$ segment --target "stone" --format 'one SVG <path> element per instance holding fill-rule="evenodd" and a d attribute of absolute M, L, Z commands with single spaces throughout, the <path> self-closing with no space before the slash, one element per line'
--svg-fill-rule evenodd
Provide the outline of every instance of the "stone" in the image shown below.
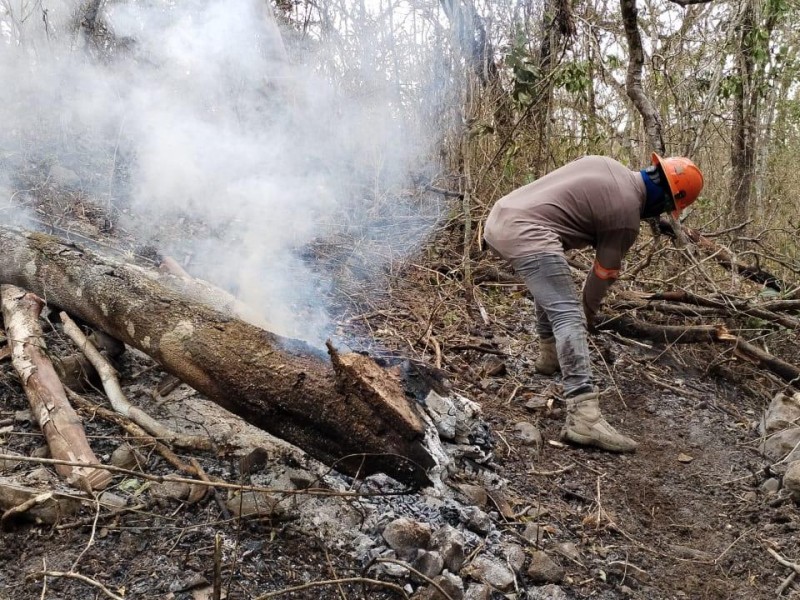
<path fill-rule="evenodd" d="M 800 460 L 798 461 L 794 461 L 790 463 L 783 478 L 783 484 L 786 490 L 792 493 L 792 496 L 795 501 L 800 501 Z"/>
<path fill-rule="evenodd" d="M 467 589 L 462 600 L 491 600 L 491 586 L 481 583 L 478 584 L 471 584 Z"/>
<path fill-rule="evenodd" d="M 407 567 L 403 564 L 399 564 L 396 562 L 379 562 L 374 568 L 377 573 L 382 573 L 390 577 L 397 579 L 408 579 L 411 574 Z M 397 555 L 394 550 L 386 549 L 377 557 L 388 559 L 397 560 Z"/>
<path fill-rule="evenodd" d="M 543 442 L 543 438 L 541 433 L 537 427 L 526 421 L 517 423 L 514 427 L 515 435 L 520 440 L 523 445 L 540 448 Z"/>
<path fill-rule="evenodd" d="M 794 427 L 790 429 L 786 429 L 770 434 L 761 445 L 761 452 L 774 461 L 780 461 L 786 459 L 786 462 L 800 459 L 800 427 Z"/>
<path fill-rule="evenodd" d="M 534 396 L 526 401 L 524 405 L 525 408 L 532 411 L 539 410 L 547 408 L 548 402 L 548 398 L 543 396 Z"/>
<path fill-rule="evenodd" d="M 182 501 L 189 497 L 190 489 L 190 485 L 184 482 L 166 480 L 166 481 L 155 483 L 150 487 L 150 492 L 154 498 L 170 499 Z"/>
<path fill-rule="evenodd" d="M 776 478 L 772 477 L 764 481 L 761 485 L 761 490 L 768 494 L 774 494 L 778 492 L 780 488 L 780 481 Z"/>
<path fill-rule="evenodd" d="M 515 575 L 509 568 L 498 560 L 487 555 L 478 555 L 465 569 L 466 573 L 475 580 L 486 584 L 501 591 L 507 591 L 513 588 L 515 581 Z"/>
<path fill-rule="evenodd" d="M 545 506 L 539 503 L 534 503 L 526 512 L 526 516 L 532 517 L 538 519 L 549 515 L 549 509 Z"/>
<path fill-rule="evenodd" d="M 558 586 L 553 584 L 549 584 L 541 587 L 531 588 L 528 591 L 530 600 L 567 600 L 569 598 L 564 590 Z"/>
<path fill-rule="evenodd" d="M 440 437 L 445 440 L 454 440 L 456 436 L 457 419 L 456 408 L 452 401 L 448 398 L 443 397 L 431 390 L 425 400 L 425 405 L 432 417 Z"/>
<path fill-rule="evenodd" d="M 388 523 L 383 531 L 383 537 L 387 544 L 401 557 L 408 558 L 415 556 L 418 549 L 423 549 L 427 548 L 431 538 L 431 527 L 427 524 L 418 522 L 408 518 L 402 517 Z"/>
<path fill-rule="evenodd" d="M 532 545 L 536 545 L 544 540 L 544 535 L 546 530 L 542 525 L 533 522 L 529 522 L 521 534 L 523 538 Z"/>
<path fill-rule="evenodd" d="M 38 446 L 32 453 L 33 458 L 50 458 L 51 454 L 50 455 L 50 450 L 48 445 Z"/>
<path fill-rule="evenodd" d="M 563 579 L 565 575 L 565 570 L 546 553 L 542 551 L 535 551 L 532 555 L 527 574 L 531 581 L 538 584 L 547 583 L 560 583 Z"/>
<path fill-rule="evenodd" d="M 108 491 L 104 491 L 100 495 L 98 500 L 101 506 L 111 509 L 119 509 L 125 507 L 127 504 L 127 500 L 123 497 Z"/>
<path fill-rule="evenodd" d="M 236 493 L 226 502 L 226 506 L 235 517 L 246 517 L 263 516 L 276 518 L 284 515 L 286 511 L 285 505 L 281 503 L 279 499 L 264 492 L 246 491 L 240 494 Z"/>
<path fill-rule="evenodd" d="M 526 559 L 526 555 L 523 547 L 516 543 L 504 542 L 502 546 L 502 550 L 507 562 L 508 566 L 512 568 L 515 573 L 521 572 Z"/>
<path fill-rule="evenodd" d="M 117 467 L 130 470 L 138 466 L 143 466 L 144 462 L 143 457 L 139 456 L 138 454 L 130 444 L 123 443 L 112 452 L 110 459 L 110 464 Z"/>
<path fill-rule="evenodd" d="M 441 555 L 437 551 L 419 550 L 416 559 L 412 562 L 412 567 L 426 577 L 430 579 L 440 574 L 444 567 L 444 561 Z"/>
<path fill-rule="evenodd" d="M 33 417 L 32 413 L 30 409 L 25 409 L 23 410 L 19 410 L 14 413 L 14 418 L 15 422 L 20 423 L 29 423 L 33 422 Z"/>
<path fill-rule="evenodd" d="M 577 548 L 576 544 L 569 542 L 564 542 L 556 545 L 555 548 L 556 552 L 569 559 L 575 562 L 580 563 L 581 559 L 580 553 Z"/>
<path fill-rule="evenodd" d="M 418 595 L 413 598 L 416 600 L 464 600 L 464 588 L 462 579 L 456 575 L 445 571 L 443 574 L 431 579 L 437 585 L 430 585 L 420 591 Z M 436 586 L 443 590 L 447 596 L 443 595 Z"/>
<path fill-rule="evenodd" d="M 55 480 L 54 474 L 44 466 L 40 466 L 25 475 L 25 481 L 34 483 L 49 483 Z"/>
<path fill-rule="evenodd" d="M 464 535 L 457 529 L 449 525 L 445 525 L 434 532 L 429 544 L 429 549 L 437 551 L 441 556 L 444 563 L 444 567 L 453 573 L 458 573 L 463 565 L 465 560 L 465 545 L 466 541 Z"/>
<path fill-rule="evenodd" d="M 482 508 L 486 506 L 488 502 L 488 495 L 484 487 L 478 485 L 468 484 L 457 484 L 458 488 L 472 505 Z"/>
<path fill-rule="evenodd" d="M 492 527 L 492 522 L 489 515 L 476 507 L 467 507 L 461 511 L 461 519 L 469 530 L 484 536 L 490 532 Z"/>
<path fill-rule="evenodd" d="M 759 431 L 762 435 L 797 427 L 800 422 L 800 393 L 795 393 L 790 396 L 783 393 L 778 393 L 771 402 L 760 423 Z"/>

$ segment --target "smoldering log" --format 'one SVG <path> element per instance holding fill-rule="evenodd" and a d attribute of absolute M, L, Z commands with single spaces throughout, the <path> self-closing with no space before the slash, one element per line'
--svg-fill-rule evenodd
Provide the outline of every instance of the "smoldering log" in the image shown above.
<path fill-rule="evenodd" d="M 165 369 L 223 407 L 252 424 L 303 449 L 313 457 L 346 473 L 359 476 L 382 471 L 409 485 L 428 485 L 427 470 L 436 464 L 424 445 L 424 423 L 406 398 L 400 383 L 384 371 L 380 389 L 365 392 L 371 373 L 359 384 L 343 385 L 342 381 L 359 377 L 358 366 L 337 371 L 322 352 L 302 342 L 278 336 L 196 302 L 160 284 L 156 275 L 43 234 L 0 227 L 0 279 L 43 295 L 53 305 L 151 356 Z"/>

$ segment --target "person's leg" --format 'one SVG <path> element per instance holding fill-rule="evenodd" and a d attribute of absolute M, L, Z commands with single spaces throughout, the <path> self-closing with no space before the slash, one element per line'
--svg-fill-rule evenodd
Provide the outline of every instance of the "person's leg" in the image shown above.
<path fill-rule="evenodd" d="M 599 409 L 599 394 L 593 383 L 585 322 L 581 304 L 577 296 L 566 259 L 563 255 L 546 254 L 533 256 L 513 261 L 512 265 L 517 273 L 522 277 L 534 298 L 537 309 L 537 331 L 544 332 L 548 330 L 539 328 L 541 323 L 549 322 L 555 341 L 559 363 L 561 367 L 564 396 L 567 407 L 567 418 L 561 437 L 578 444 L 591 445 L 613 452 L 629 452 L 636 449 L 637 443 L 630 438 L 621 434 L 605 421 Z"/>
<path fill-rule="evenodd" d="M 515 260 L 511 263 L 514 269 L 523 279 L 534 298 L 537 311 L 537 332 L 544 341 L 554 336 L 558 362 L 561 368 L 565 397 L 591 391 L 593 384 L 585 323 L 581 304 L 578 298 L 566 259 L 563 255 L 553 254 L 542 254 Z"/>

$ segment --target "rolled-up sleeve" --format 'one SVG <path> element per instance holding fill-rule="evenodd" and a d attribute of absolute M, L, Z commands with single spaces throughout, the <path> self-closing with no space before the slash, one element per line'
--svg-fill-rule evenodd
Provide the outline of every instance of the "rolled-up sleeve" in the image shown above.
<path fill-rule="evenodd" d="M 583 290 L 583 301 L 589 312 L 594 315 L 599 311 L 602 301 L 611 285 L 619 276 L 623 258 L 634 242 L 638 234 L 638 230 L 624 229 L 619 229 L 606 232 L 598 236 L 594 263 L 591 271 L 587 277 Z"/>

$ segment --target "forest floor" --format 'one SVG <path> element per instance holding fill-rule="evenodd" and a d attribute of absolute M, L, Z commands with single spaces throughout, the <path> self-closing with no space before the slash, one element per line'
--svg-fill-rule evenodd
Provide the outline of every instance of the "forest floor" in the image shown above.
<path fill-rule="evenodd" d="M 490 499 L 475 500 L 492 517 L 496 531 L 519 538 L 536 521 L 539 533 L 524 545 L 526 553 L 537 548 L 546 551 L 567 572 L 556 587 L 531 583 L 522 571 L 510 593 L 493 592 L 492 598 L 702 599 L 800 597 L 800 586 L 787 580 L 793 569 L 780 564 L 770 550 L 794 562 L 800 557 L 800 515 L 793 501 L 764 483 L 775 476 L 768 461 L 759 452 L 758 422 L 780 383 L 711 345 L 665 346 L 602 333 L 591 338 L 593 362 L 606 419 L 641 443 L 634 455 L 614 455 L 559 443 L 563 414 L 558 397 L 560 380 L 533 372 L 538 342 L 533 330 L 533 307 L 522 286 L 504 277 L 482 278 L 473 301 L 466 301 L 455 258 L 432 247 L 386 272 L 385 282 L 361 293 L 335 296 L 338 334 L 377 358 L 405 356 L 439 369 L 455 391 L 479 403 L 492 432 L 494 459 L 483 467 L 504 483 L 505 512 Z M 117 476 L 112 491 L 127 501 L 126 509 L 118 512 L 87 506 L 55 526 L 17 522 L 5 524 L 0 545 L 0 600 L 46 598 L 153 598 L 210 599 L 215 541 L 220 535 L 225 546 L 221 568 L 222 597 L 251 599 L 259 597 L 312 598 L 398 598 L 404 595 L 395 588 L 366 583 L 365 564 L 343 543 L 298 522 L 226 517 L 211 494 L 197 504 L 152 494 L 145 482 Z M 28 406 L 9 360 L 0 362 L 0 421 L 14 421 L 0 432 L 1 449 L 31 456 L 44 443 L 36 425 L 19 416 Z M 131 352 L 119 366 L 122 383 L 131 400 L 161 417 L 170 404 L 183 404 L 193 392 L 181 385 L 167 403 L 152 393 L 165 376 L 146 356 Z M 232 433 L 230 446 L 213 452 L 179 453 L 184 460 L 197 459 L 208 474 L 235 483 L 243 480 L 236 461 L 248 441 L 235 448 Z M 117 427 L 84 413 L 85 426 L 96 454 L 105 461 L 126 437 Z M 54 485 L 55 472 L 25 463 L 6 474 Z M 294 453 L 272 455 L 267 469 L 302 467 Z M 525 421 L 540 431 L 543 443 L 522 443 L 517 426 Z M 75 578 L 36 575 L 43 571 L 74 572 L 106 586 L 105 591 Z M 155 475 L 175 472 L 155 455 L 147 456 L 147 471 Z M 417 500 L 406 495 L 386 498 L 386 513 L 400 513 L 400 506 Z M 238 431 L 237 417 L 216 412 L 210 418 L 217 425 Z M 55 327 L 46 332 L 51 353 L 65 344 Z M 495 273 L 503 266 L 487 254 L 475 265 Z M 340 583 L 290 592 L 289 588 L 321 579 Z M 88 394 L 95 402 L 104 403 L 100 394 Z M 471 553 L 491 539 L 466 548 Z M 340 499 L 358 510 L 358 502 Z"/>

